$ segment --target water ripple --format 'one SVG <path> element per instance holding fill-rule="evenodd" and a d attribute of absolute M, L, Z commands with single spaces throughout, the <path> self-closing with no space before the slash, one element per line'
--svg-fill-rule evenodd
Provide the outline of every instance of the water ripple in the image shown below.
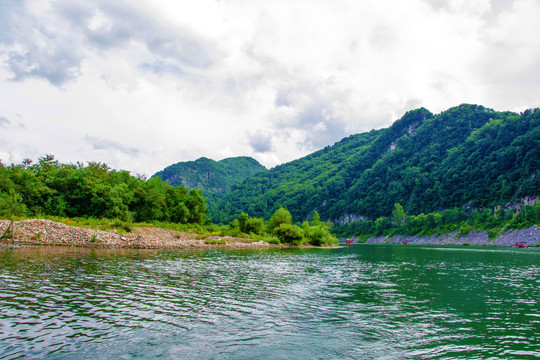
<path fill-rule="evenodd" d="M 75 249 L 12 250 L 0 253 L 0 358 L 123 358 L 145 357 L 222 359 L 263 358 L 371 358 L 375 359 L 492 358 L 534 358 L 540 355 L 539 341 L 538 288 L 540 253 L 519 257 L 520 252 L 447 250 L 437 251 L 431 248 L 366 245 L 336 250 L 246 251 L 122 251 Z"/>

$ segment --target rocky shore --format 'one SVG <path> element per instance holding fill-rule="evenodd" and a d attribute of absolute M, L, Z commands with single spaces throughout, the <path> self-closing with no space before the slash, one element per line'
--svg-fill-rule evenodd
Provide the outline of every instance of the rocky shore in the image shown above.
<path fill-rule="evenodd" d="M 0 239 L 0 248 L 9 248 L 33 245 L 47 245 L 104 248 L 166 249 L 196 249 L 219 248 L 267 248 L 280 246 L 250 239 L 228 237 L 204 236 L 157 228 L 141 227 L 133 227 L 131 232 L 124 234 L 118 234 L 114 230 L 110 232 L 92 229 L 70 226 L 54 221 L 38 219 L 15 221 L 15 229 L 14 244 L 12 244 L 11 237 Z M 10 220 L 0 220 L 0 237 L 4 234 L 10 225 Z"/>
<path fill-rule="evenodd" d="M 378 243 L 401 244 L 405 243 L 412 244 L 425 245 L 429 244 L 436 245 L 460 245 L 483 246 L 493 246 L 514 247 L 518 244 L 526 244 L 530 247 L 540 243 L 540 227 L 535 225 L 526 229 L 506 232 L 493 240 L 490 239 L 485 231 L 479 232 L 472 230 L 467 235 L 463 236 L 456 232 L 443 235 L 421 236 L 414 236 L 400 235 L 391 237 L 383 236 L 369 238 L 365 243 Z"/>

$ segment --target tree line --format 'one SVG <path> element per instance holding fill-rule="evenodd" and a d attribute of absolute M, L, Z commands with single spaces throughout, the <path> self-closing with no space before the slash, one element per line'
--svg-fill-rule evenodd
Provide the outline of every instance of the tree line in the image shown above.
<path fill-rule="evenodd" d="M 25 160 L 20 164 L 5 165 L 0 162 L 0 216 L 36 216 L 45 215 L 75 218 L 113 218 L 129 222 L 164 221 L 185 224 L 204 224 L 209 222 L 206 203 L 201 190 L 172 186 L 158 178 L 145 179 L 141 177 L 133 177 L 129 172 L 110 169 L 106 164 L 91 162 L 86 165 L 81 163 L 73 164 L 60 164 L 51 154 L 41 158 L 35 164 L 30 160 Z"/>

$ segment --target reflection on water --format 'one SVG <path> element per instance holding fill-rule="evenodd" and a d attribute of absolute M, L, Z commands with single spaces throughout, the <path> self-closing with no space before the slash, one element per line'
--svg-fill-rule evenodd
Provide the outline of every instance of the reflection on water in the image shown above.
<path fill-rule="evenodd" d="M 537 310 L 540 291 L 540 252 L 536 249 L 514 249 L 450 248 L 373 245 L 357 245 L 339 249 L 164 251 L 148 250 L 115 250 L 71 248 L 37 248 L 0 251 L 0 359 L 14 359 L 19 357 L 42 358 L 230 358 L 378 358 L 382 359 L 481 358 L 536 358 L 540 356 L 540 315 Z"/>

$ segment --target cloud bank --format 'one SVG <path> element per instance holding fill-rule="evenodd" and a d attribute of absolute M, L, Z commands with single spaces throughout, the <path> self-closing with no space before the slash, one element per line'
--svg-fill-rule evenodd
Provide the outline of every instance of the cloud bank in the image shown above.
<path fill-rule="evenodd" d="M 230 156 L 251 155 L 268 167 L 303 156 L 352 134 L 390 125 L 408 110 L 423 106 L 436 113 L 461 103 L 477 103 L 500 110 L 520 111 L 540 105 L 540 27 L 540 2 L 533 0 L 447 0 L 292 1 L 176 1 L 168 0 L 144 1 L 4 0 L 0 5 L 0 118 L 0 154 L 3 164 L 52 153 L 62 161 L 101 161 L 114 167 L 150 175 L 168 165 L 205 156 L 218 160 Z"/>

